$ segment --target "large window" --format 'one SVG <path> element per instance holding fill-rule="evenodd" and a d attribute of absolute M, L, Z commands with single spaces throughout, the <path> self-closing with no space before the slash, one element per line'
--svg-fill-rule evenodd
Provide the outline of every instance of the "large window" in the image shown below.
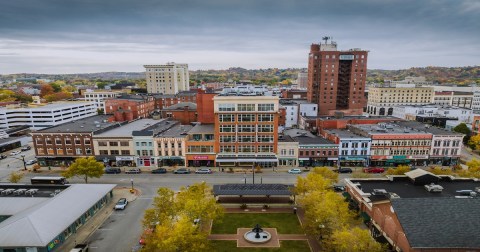
<path fill-rule="evenodd" d="M 258 116 L 258 121 L 261 122 L 273 122 L 273 115 L 271 114 L 262 114 Z"/>
<path fill-rule="evenodd" d="M 255 115 L 251 114 L 242 114 L 237 117 L 239 117 L 238 120 L 240 122 L 251 122 L 255 121 Z"/>
<path fill-rule="evenodd" d="M 121 150 L 121 154 L 124 155 L 130 155 L 130 150 Z"/>
<path fill-rule="evenodd" d="M 235 111 L 235 104 L 219 104 L 219 111 Z"/>
<path fill-rule="evenodd" d="M 255 111 L 255 104 L 238 104 L 238 111 Z"/>
<path fill-rule="evenodd" d="M 240 133 L 249 132 L 247 133 L 254 132 L 255 132 L 255 125 L 239 125 L 238 132 Z"/>
<path fill-rule="evenodd" d="M 212 153 L 213 151 L 213 146 L 189 146 L 188 148 L 188 152 L 193 153 Z"/>
<path fill-rule="evenodd" d="M 129 142 L 127 141 L 121 141 L 120 144 L 120 146 L 129 146 Z"/>
<path fill-rule="evenodd" d="M 99 141 L 98 144 L 100 146 L 107 146 L 107 142 L 103 141 Z"/>
<path fill-rule="evenodd" d="M 273 142 L 273 136 L 258 136 L 258 142 Z"/>
<path fill-rule="evenodd" d="M 258 146 L 258 152 L 273 152 L 273 146 L 269 145 L 262 145 Z"/>
<path fill-rule="evenodd" d="M 220 152 L 223 153 L 234 153 L 235 151 L 235 146 L 220 146 Z"/>
<path fill-rule="evenodd" d="M 251 142 L 255 142 L 255 136 L 239 136 L 238 138 L 238 142 L 242 143 L 249 142 L 247 143 Z"/>
<path fill-rule="evenodd" d="M 258 125 L 258 132 L 263 132 L 272 133 L 274 129 L 273 130 L 273 125 Z"/>
<path fill-rule="evenodd" d="M 223 114 L 219 115 L 219 121 L 222 122 L 234 122 L 235 120 L 235 115 L 231 114 Z"/>
<path fill-rule="evenodd" d="M 239 146 L 239 152 L 255 152 L 254 147 L 255 146 L 246 145 L 248 146 Z"/>
<path fill-rule="evenodd" d="M 221 125 L 220 128 L 220 132 L 222 133 L 235 132 L 235 125 Z"/>
<path fill-rule="evenodd" d="M 258 104 L 258 111 L 274 111 L 274 104 Z"/>
<path fill-rule="evenodd" d="M 220 136 L 220 142 L 234 142 L 236 141 L 235 136 Z"/>

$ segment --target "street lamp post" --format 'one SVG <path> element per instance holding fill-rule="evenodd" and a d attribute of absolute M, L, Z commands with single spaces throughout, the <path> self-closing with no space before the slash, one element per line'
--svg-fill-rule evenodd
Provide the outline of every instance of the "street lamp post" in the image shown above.
<path fill-rule="evenodd" d="M 253 179 L 252 180 L 252 184 L 255 184 L 255 164 L 253 164 L 252 167 L 252 173 Z"/>
<path fill-rule="evenodd" d="M 130 179 L 131 185 L 131 190 L 134 190 L 134 187 L 133 178 Z"/>
<path fill-rule="evenodd" d="M 22 154 L 21 157 L 23 158 L 19 159 L 21 158 L 11 157 L 12 158 L 19 160 L 23 162 L 24 169 L 26 172 L 27 169 L 25 159 L 25 155 Z"/>

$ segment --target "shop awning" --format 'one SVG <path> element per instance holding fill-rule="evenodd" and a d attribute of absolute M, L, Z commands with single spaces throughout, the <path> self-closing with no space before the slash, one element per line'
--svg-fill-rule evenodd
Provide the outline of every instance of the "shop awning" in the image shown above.
<path fill-rule="evenodd" d="M 371 220 L 370 216 L 365 212 L 361 212 L 360 215 L 363 219 L 366 223 L 367 222 Z"/>

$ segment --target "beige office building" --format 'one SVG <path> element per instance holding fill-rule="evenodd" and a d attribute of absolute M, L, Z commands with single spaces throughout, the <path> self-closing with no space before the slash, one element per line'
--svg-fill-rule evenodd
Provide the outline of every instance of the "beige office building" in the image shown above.
<path fill-rule="evenodd" d="M 386 86 L 370 87 L 367 105 L 367 110 L 366 112 L 372 115 L 393 115 L 393 107 L 404 105 L 421 105 L 433 103 L 434 91 L 433 87 L 420 87 L 413 84 L 398 84 L 391 86 Z"/>
<path fill-rule="evenodd" d="M 162 65 L 144 65 L 146 72 L 147 93 L 164 94 L 170 94 L 174 95 L 182 91 L 189 91 L 189 79 L 188 64 L 178 64 L 173 62 Z"/>

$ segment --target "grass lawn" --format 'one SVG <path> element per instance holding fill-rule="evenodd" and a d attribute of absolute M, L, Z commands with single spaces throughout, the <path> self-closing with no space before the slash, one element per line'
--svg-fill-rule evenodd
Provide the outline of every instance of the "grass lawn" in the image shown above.
<path fill-rule="evenodd" d="M 238 248 L 235 241 L 223 241 L 217 240 L 215 241 L 211 241 L 213 245 L 214 249 L 213 251 L 218 252 L 242 252 L 246 251 L 261 252 L 309 252 L 310 248 L 307 241 L 291 241 L 287 240 L 283 241 L 280 241 L 280 248 Z"/>
<path fill-rule="evenodd" d="M 226 213 L 223 218 L 214 222 L 211 233 L 214 234 L 237 234 L 237 228 L 253 228 L 257 223 L 263 228 L 276 228 L 279 234 L 304 234 L 296 215 L 291 213 Z"/>

